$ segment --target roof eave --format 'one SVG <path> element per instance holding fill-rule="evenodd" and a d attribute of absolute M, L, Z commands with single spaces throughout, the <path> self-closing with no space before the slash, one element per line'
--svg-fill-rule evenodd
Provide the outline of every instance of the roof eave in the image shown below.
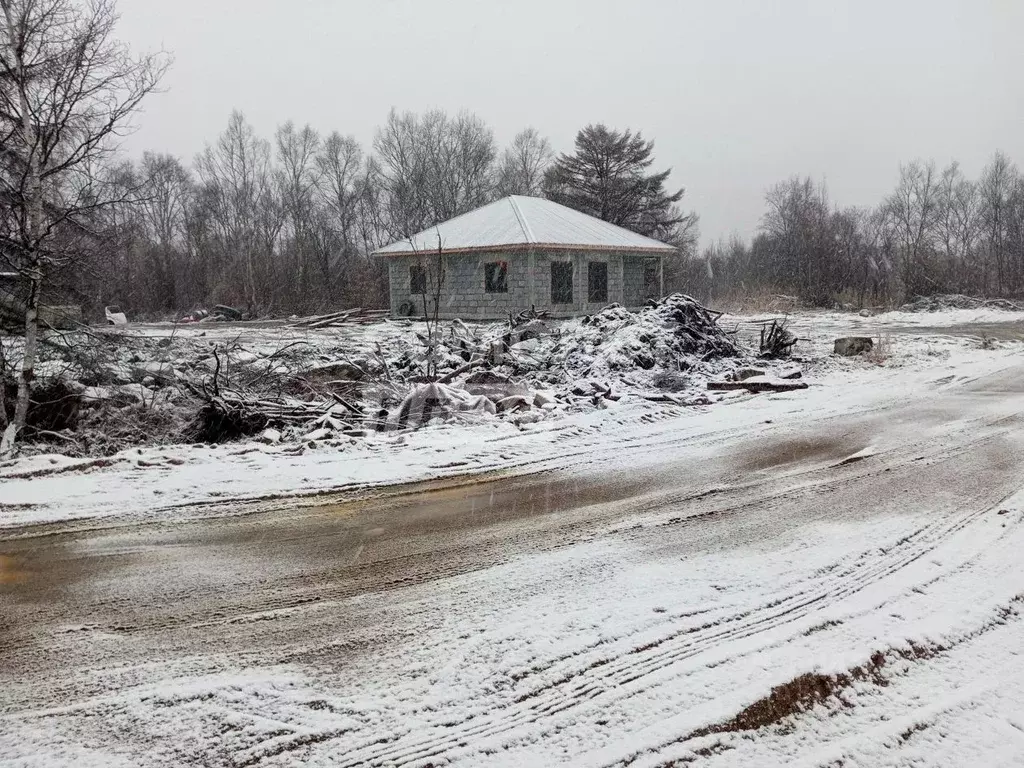
<path fill-rule="evenodd" d="M 643 253 L 664 255 L 677 252 L 678 248 L 670 245 L 652 246 L 619 246 L 545 243 L 516 243 L 518 244 L 493 245 L 458 248 L 441 248 L 442 255 L 452 254 L 497 253 L 537 250 L 551 250 L 617 253 Z M 430 250 L 409 250 L 395 251 L 381 250 L 375 251 L 370 255 L 376 257 L 425 256 L 438 254 L 437 249 Z"/>

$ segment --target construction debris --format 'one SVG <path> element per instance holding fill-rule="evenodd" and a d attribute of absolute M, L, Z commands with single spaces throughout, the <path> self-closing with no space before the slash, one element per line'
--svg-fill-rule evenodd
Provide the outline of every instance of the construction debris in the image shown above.
<path fill-rule="evenodd" d="M 314 424 L 325 430 L 341 432 L 358 424 L 362 417 L 362 410 L 357 404 L 351 403 L 338 396 L 328 399 L 305 401 L 288 397 L 267 397 L 249 393 L 221 392 L 200 394 L 206 401 L 188 432 L 189 439 L 206 442 L 221 442 L 264 432 L 269 427 L 282 427 Z"/>
<path fill-rule="evenodd" d="M 216 305 L 212 312 L 201 308 L 193 311 L 179 319 L 177 323 L 185 323 L 219 321 L 241 321 L 246 319 L 246 315 L 241 310 L 225 305 Z"/>
<path fill-rule="evenodd" d="M 396 412 L 395 425 L 400 428 L 411 426 L 420 426 L 427 423 L 433 418 L 450 416 L 454 412 L 471 412 L 496 414 L 498 409 L 494 402 L 483 396 L 474 396 L 462 389 L 437 383 L 429 383 L 414 387 L 403 400 Z"/>
<path fill-rule="evenodd" d="M 952 309 L 998 309 L 1008 311 L 1024 311 L 1024 304 L 1001 298 L 986 299 L 956 294 L 941 294 L 927 297 L 918 296 L 900 307 L 900 311 L 909 312 L 934 312 Z"/>
<path fill-rule="evenodd" d="M 104 308 L 105 317 L 108 325 L 121 326 L 126 325 L 128 321 L 125 313 L 116 305 L 111 305 Z"/>
<path fill-rule="evenodd" d="M 349 323 L 368 323 L 377 322 L 385 318 L 389 314 L 389 310 L 368 310 L 361 308 L 356 308 L 323 315 L 311 316 L 293 321 L 288 327 L 316 329 L 338 326 Z"/>
<path fill-rule="evenodd" d="M 710 391 L 744 390 L 756 393 L 763 392 L 781 392 L 808 389 L 808 383 L 801 381 L 792 381 L 774 380 L 763 377 L 757 377 L 738 381 L 730 381 L 708 382 L 707 387 Z"/>
<path fill-rule="evenodd" d="M 235 308 L 224 305 L 216 305 L 213 310 L 212 315 L 226 320 L 239 321 L 243 319 L 243 312 Z"/>
<path fill-rule="evenodd" d="M 297 319 L 277 330 L 258 328 L 244 333 L 177 331 L 168 336 L 147 335 L 142 328 L 76 337 L 47 352 L 54 359 L 39 366 L 39 377 L 67 382 L 67 402 L 77 410 L 75 419 L 47 425 L 66 450 L 80 454 L 114 451 L 143 442 L 255 440 L 270 445 L 343 445 L 352 438 L 383 431 L 416 428 L 436 421 L 499 420 L 521 427 L 566 412 L 610 407 L 628 397 L 686 407 L 710 403 L 707 382 L 747 377 L 743 389 L 771 388 L 757 382 L 774 369 L 767 364 L 751 369 L 752 356 L 738 345 L 735 334 L 718 325 L 719 314 L 678 293 L 634 312 L 613 304 L 588 317 L 557 322 L 534 310 L 509 315 L 506 322 L 470 325 L 457 319 L 423 331 L 422 325 L 384 324 L 363 334 L 295 334 L 294 329 L 309 331 L 379 320 L 384 311 L 357 309 Z M 212 314 L 200 309 L 186 318 L 190 323 L 244 317 L 240 311 L 221 305 Z"/>
<path fill-rule="evenodd" d="M 756 368 L 743 367 L 736 369 L 732 377 L 736 382 L 755 377 L 762 377 L 766 375 L 766 371 Z"/>

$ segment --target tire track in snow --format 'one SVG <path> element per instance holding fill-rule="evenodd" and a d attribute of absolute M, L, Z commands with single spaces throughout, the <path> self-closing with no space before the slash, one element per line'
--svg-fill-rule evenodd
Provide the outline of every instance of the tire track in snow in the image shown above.
<path fill-rule="evenodd" d="M 849 566 L 833 571 L 827 579 L 743 613 L 692 629 L 687 629 L 613 659 L 601 659 L 580 670 L 571 671 L 563 680 L 520 696 L 511 704 L 492 716 L 478 715 L 458 725 L 434 728 L 436 735 L 414 739 L 408 744 L 401 736 L 389 743 L 376 742 L 349 750 L 339 767 L 409 765 L 470 746 L 471 742 L 494 738 L 522 726 L 563 713 L 601 696 L 604 707 L 612 700 L 627 698 L 634 691 L 627 686 L 726 643 L 747 638 L 804 618 L 818 608 L 833 604 L 886 578 L 923 557 L 987 512 L 991 507 L 986 506 L 949 520 L 937 521 L 885 550 L 880 558 L 864 552 Z"/>

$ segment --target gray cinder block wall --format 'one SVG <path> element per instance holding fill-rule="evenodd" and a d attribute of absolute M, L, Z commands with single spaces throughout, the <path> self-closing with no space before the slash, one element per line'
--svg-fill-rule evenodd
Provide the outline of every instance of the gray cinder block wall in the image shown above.
<path fill-rule="evenodd" d="M 632 308 L 639 307 L 649 298 L 660 296 L 661 255 L 558 250 L 526 251 L 443 255 L 444 280 L 442 285 L 440 316 L 445 318 L 494 319 L 532 307 L 549 311 L 552 315 L 567 317 L 593 313 L 614 302 Z M 423 296 L 411 292 L 411 267 L 421 266 L 427 270 L 427 307 L 432 311 L 438 256 L 387 256 L 389 263 L 390 304 L 393 317 L 403 316 L 423 314 Z M 573 291 L 571 304 L 553 304 L 551 300 L 551 262 L 570 262 L 573 266 Z M 607 262 L 607 300 L 593 303 L 588 300 L 588 266 L 590 262 Z M 488 292 L 485 285 L 486 263 L 507 262 L 507 292 Z M 657 263 L 659 279 L 657 287 L 650 292 L 645 285 L 644 270 L 648 260 Z"/>

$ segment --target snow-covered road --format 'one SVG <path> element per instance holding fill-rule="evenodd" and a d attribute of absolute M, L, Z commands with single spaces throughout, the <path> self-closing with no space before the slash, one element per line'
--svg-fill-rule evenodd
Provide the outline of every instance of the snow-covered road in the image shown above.
<path fill-rule="evenodd" d="M 247 514 L 167 513 L 142 500 L 136 515 L 88 510 L 70 524 L 8 529 L 0 546 L 0 763 L 7 765 L 639 766 L 682 765 L 1018 765 L 1024 755 L 1024 567 L 1024 370 L 1012 350 L 922 370 L 851 374 L 831 386 L 676 415 L 650 408 L 570 421 L 541 432 L 449 447 L 444 458 L 461 472 L 521 464 L 533 473 L 409 488 L 327 506 L 233 507 Z M 188 466 L 170 465 L 162 486 L 170 496 Z"/>

